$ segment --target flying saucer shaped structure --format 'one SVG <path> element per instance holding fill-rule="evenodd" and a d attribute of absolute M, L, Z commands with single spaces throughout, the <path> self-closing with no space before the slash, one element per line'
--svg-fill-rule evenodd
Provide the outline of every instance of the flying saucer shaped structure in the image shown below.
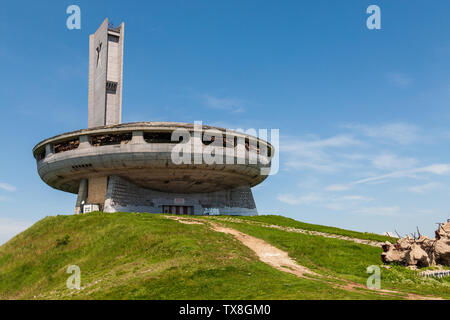
<path fill-rule="evenodd" d="M 251 188 L 265 180 L 269 171 L 274 148 L 268 142 L 251 135 L 216 127 L 174 122 L 151 122 L 121 123 L 122 105 L 124 22 L 117 28 L 109 27 L 107 18 L 94 35 L 90 35 L 88 128 L 55 136 L 38 143 L 32 151 L 36 159 L 38 172 L 43 181 L 53 188 L 78 195 L 74 213 L 86 212 L 85 207 L 93 206 L 106 212 L 115 212 L 119 211 L 202 215 L 207 214 L 258 215 Z"/>

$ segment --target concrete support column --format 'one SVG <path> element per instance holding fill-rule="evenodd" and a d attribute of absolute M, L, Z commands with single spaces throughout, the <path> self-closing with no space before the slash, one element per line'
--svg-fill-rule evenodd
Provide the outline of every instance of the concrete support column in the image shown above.
<path fill-rule="evenodd" d="M 141 144 L 145 143 L 144 136 L 144 132 L 142 131 L 133 131 L 132 133 L 132 137 L 131 144 Z"/>
<path fill-rule="evenodd" d="M 75 212 L 75 214 L 77 214 L 81 213 L 82 209 L 82 203 L 83 201 L 86 202 L 88 194 L 88 180 L 86 179 L 81 179 L 80 181 L 78 195 L 76 203 Z"/>
<path fill-rule="evenodd" d="M 108 178 L 109 177 L 106 176 L 102 177 L 93 177 L 89 178 L 89 183 L 88 181 L 89 186 L 88 188 L 89 190 L 87 200 L 89 204 L 93 204 L 98 205 L 100 206 L 100 210 L 103 210 L 104 205 L 106 198 L 107 189 L 108 183 Z"/>
<path fill-rule="evenodd" d="M 87 135 L 83 135 L 79 137 L 79 139 L 80 143 L 78 148 L 80 149 L 87 148 L 91 147 L 90 140 L 89 142 L 89 137 Z"/>
<path fill-rule="evenodd" d="M 47 157 L 53 155 L 53 145 L 49 143 L 49 145 L 48 143 L 45 147 L 45 156 Z"/>

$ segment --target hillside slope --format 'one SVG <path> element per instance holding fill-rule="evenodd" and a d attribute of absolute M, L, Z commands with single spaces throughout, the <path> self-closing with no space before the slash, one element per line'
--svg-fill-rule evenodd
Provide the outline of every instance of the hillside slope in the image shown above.
<path fill-rule="evenodd" d="M 385 237 L 381 236 L 301 223 L 294 220 L 276 216 L 242 217 L 171 217 L 182 220 L 169 219 L 162 215 L 125 213 L 105 214 L 100 212 L 81 215 L 47 217 L 0 247 L 0 299 L 383 299 L 418 298 L 414 295 L 450 298 L 450 281 L 446 279 L 425 279 L 417 277 L 416 273 L 402 267 L 382 268 L 382 289 L 393 290 L 388 292 L 369 290 L 363 288 L 367 278 L 366 268 L 371 265 L 379 265 L 381 249 L 375 246 L 358 243 L 353 239 L 384 241 Z M 313 272 L 313 276 L 300 276 L 280 270 L 262 261 L 257 252 L 232 234 L 220 232 L 211 225 L 220 226 L 251 237 L 285 252 L 299 265 Z M 67 267 L 75 264 L 81 268 L 81 290 L 70 290 L 66 287 Z M 292 231 L 292 228 L 320 232 L 349 237 L 350 240 Z"/>

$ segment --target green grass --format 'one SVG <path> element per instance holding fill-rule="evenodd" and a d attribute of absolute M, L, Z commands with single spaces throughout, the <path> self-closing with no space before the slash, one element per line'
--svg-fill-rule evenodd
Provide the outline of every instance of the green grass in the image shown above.
<path fill-rule="evenodd" d="M 372 233 L 351 231 L 334 227 L 325 226 L 305 223 L 289 218 L 281 216 L 273 215 L 263 215 L 259 216 L 251 217 L 242 216 L 238 216 L 232 217 L 249 221 L 255 221 L 264 223 L 277 225 L 285 227 L 289 227 L 307 230 L 312 231 L 316 231 L 344 236 L 361 239 L 377 241 L 382 242 L 388 241 L 392 242 L 396 240 L 389 237 Z"/>
<path fill-rule="evenodd" d="M 351 291 L 337 288 L 331 283 L 309 279 L 301 279 L 277 270 L 259 261 L 253 252 L 230 235 L 212 231 L 207 225 L 192 225 L 182 224 L 159 215 L 124 213 L 107 214 L 101 213 L 48 217 L 42 220 L 0 247 L 0 299 L 378 299 L 395 298 L 381 295 L 374 291 Z M 265 240 L 286 251 L 300 263 L 318 272 L 364 283 L 366 278 L 365 269 L 368 265 L 379 264 L 380 249 L 339 240 L 288 232 L 252 225 L 226 222 L 232 227 Z M 448 280 L 418 279 L 414 273 L 398 267 L 383 272 L 383 282 L 403 291 L 450 297 Z M 81 268 L 81 291 L 66 288 L 67 267 L 75 264 Z M 278 223 L 288 223 L 285 219 L 269 216 Z M 248 218 L 260 221 L 266 217 Z"/>
<path fill-rule="evenodd" d="M 360 244 L 348 241 L 298 233 L 288 232 L 256 225 L 228 222 L 221 222 L 226 225 L 258 238 L 262 239 L 285 251 L 298 262 L 321 274 L 330 275 L 360 283 L 365 285 L 368 275 L 365 270 L 371 265 L 381 266 L 380 256 L 382 252 L 381 248 Z M 436 296 L 450 299 L 450 277 L 440 279 L 419 277 L 417 271 L 413 271 L 402 266 L 393 266 L 388 269 L 381 267 L 381 283 L 382 289 L 394 290 L 422 295 Z M 250 220 L 263 221 L 278 225 L 286 225 L 287 218 L 272 216 L 260 216 Z M 347 231 L 347 235 L 351 234 L 355 237 L 356 232 Z M 294 223 L 290 226 L 298 226 L 303 223 Z"/>

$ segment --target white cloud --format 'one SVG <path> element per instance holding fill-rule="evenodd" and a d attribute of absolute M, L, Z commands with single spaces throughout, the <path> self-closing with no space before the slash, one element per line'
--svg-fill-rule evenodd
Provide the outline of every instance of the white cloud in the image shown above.
<path fill-rule="evenodd" d="M 372 182 L 394 178 L 414 177 L 418 174 L 423 173 L 428 173 L 438 175 L 444 175 L 450 173 L 450 164 L 433 164 L 433 165 L 422 167 L 406 170 L 395 171 L 387 174 L 381 175 L 359 180 L 350 184 L 354 185 L 367 183 Z"/>
<path fill-rule="evenodd" d="M 446 174 L 450 172 L 450 164 L 434 164 L 429 166 L 421 168 L 417 168 L 418 172 L 425 172 L 434 174 L 438 175 L 442 175 Z"/>
<path fill-rule="evenodd" d="M 227 111 L 235 113 L 239 113 L 244 111 L 244 103 L 243 101 L 238 99 L 224 98 L 220 98 L 205 94 L 201 97 L 205 105 L 210 108 L 214 109 Z"/>
<path fill-rule="evenodd" d="M 373 126 L 358 124 L 348 124 L 342 125 L 343 128 L 355 130 L 368 137 L 373 138 L 379 140 L 383 142 L 388 142 L 406 145 L 414 142 L 418 140 L 417 127 L 413 125 L 399 122 L 395 123 L 390 123 L 382 125 L 377 126 Z"/>
<path fill-rule="evenodd" d="M 280 151 L 284 154 L 286 159 L 285 164 L 288 168 L 295 169 L 309 169 L 321 172 L 334 172 L 344 167 L 348 167 L 348 160 L 334 151 L 353 146 L 358 146 L 362 145 L 362 142 L 348 135 L 338 135 L 325 139 L 318 139 L 314 137 L 307 140 L 305 139 L 285 139 L 281 141 Z"/>
<path fill-rule="evenodd" d="M 17 190 L 18 189 L 14 186 L 7 183 L 1 183 L 0 181 L 0 189 L 2 189 L 6 191 L 13 192 Z"/>
<path fill-rule="evenodd" d="M 445 175 L 450 174 L 450 164 L 432 164 L 432 165 L 404 170 L 395 171 L 382 175 L 378 175 L 344 184 L 333 184 L 326 187 L 325 188 L 326 191 L 334 192 L 338 192 L 350 190 L 357 185 L 366 184 L 376 184 L 383 183 L 391 179 L 408 178 L 412 178 L 416 179 L 420 178 L 420 175 L 426 174 L 441 175 Z M 408 188 L 408 191 L 419 193 L 424 193 L 441 185 L 437 183 L 430 183 L 419 186 L 415 186 Z"/>
<path fill-rule="evenodd" d="M 416 165 L 418 161 L 413 158 L 401 158 L 394 154 L 385 153 L 377 156 L 372 159 L 372 163 L 374 167 L 378 169 L 389 170 L 395 170 L 408 168 L 412 167 Z"/>
<path fill-rule="evenodd" d="M 372 126 L 359 124 L 351 124 L 343 125 L 342 127 L 353 130 L 357 136 L 346 134 L 340 134 L 322 139 L 312 135 L 300 139 L 292 138 L 282 138 L 281 143 L 280 150 L 283 154 L 285 168 L 289 169 L 306 170 L 316 171 L 320 173 L 335 173 L 344 169 L 350 169 L 354 170 L 358 168 L 367 167 L 367 160 L 375 169 L 390 170 L 394 170 L 407 169 L 416 166 L 418 162 L 415 158 L 409 157 L 400 157 L 388 150 L 375 156 L 367 156 L 368 148 L 374 149 L 378 149 L 381 143 L 385 144 L 406 145 L 419 141 L 418 128 L 414 125 L 398 122 L 376 126 Z M 440 168 L 429 168 L 429 170 L 435 169 L 436 170 Z"/>
<path fill-rule="evenodd" d="M 422 194 L 424 194 L 428 192 L 441 186 L 440 184 L 435 182 L 430 182 L 432 183 L 428 183 L 420 185 L 412 186 L 407 189 L 409 191 L 413 193 Z"/>

